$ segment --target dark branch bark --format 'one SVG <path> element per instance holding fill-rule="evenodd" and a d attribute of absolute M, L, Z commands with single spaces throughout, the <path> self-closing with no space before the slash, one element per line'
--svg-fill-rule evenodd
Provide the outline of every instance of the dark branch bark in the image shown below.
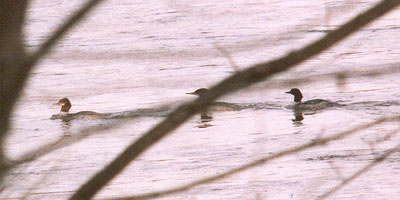
<path fill-rule="evenodd" d="M 113 200 L 138 200 L 151 199 L 165 196 L 185 191 L 197 186 L 204 184 L 210 183 L 221 179 L 226 178 L 232 175 L 243 171 L 260 165 L 279 158 L 297 153 L 313 147 L 325 145 L 333 141 L 342 139 L 361 131 L 369 129 L 377 125 L 381 124 L 385 122 L 396 121 L 400 121 L 400 116 L 395 116 L 391 117 L 383 117 L 379 119 L 369 123 L 360 125 L 350 129 L 334 135 L 322 138 L 316 138 L 315 140 L 302 145 L 301 145 L 278 152 L 273 155 L 260 158 L 235 168 L 213 176 L 202 178 L 180 186 L 166 190 L 162 191 L 154 192 L 133 196 L 117 198 L 113 198 Z"/>
<path fill-rule="evenodd" d="M 186 121 L 192 116 L 207 107 L 211 102 L 224 95 L 249 86 L 254 83 L 262 81 L 278 73 L 286 70 L 322 52 L 355 32 L 367 24 L 393 9 L 400 4 L 400 0 L 384 0 L 372 8 L 358 16 L 338 29 L 328 34 L 323 38 L 308 46 L 297 51 L 295 51 L 284 57 L 267 63 L 258 64 L 248 69 L 238 73 L 224 80 L 217 85 L 211 88 L 209 96 L 195 100 L 191 103 L 183 105 L 178 108 L 173 112 L 163 121 L 147 133 L 133 143 L 112 162 L 83 185 L 79 189 L 70 199 L 90 199 L 129 164 L 133 160 L 148 148 Z"/>
<path fill-rule="evenodd" d="M 317 200 L 322 200 L 327 198 L 333 194 L 334 193 L 343 188 L 343 187 L 351 182 L 363 174 L 364 174 L 371 170 L 370 169 L 386 159 L 386 158 L 390 156 L 394 153 L 399 151 L 400 147 L 400 144 L 399 144 L 394 147 L 390 149 L 384 153 L 380 156 L 375 158 L 372 162 L 356 172 L 354 174 L 347 178 L 342 181 L 342 183 L 336 186 L 327 192 L 320 196 L 319 196 Z"/>
<path fill-rule="evenodd" d="M 23 28 L 28 2 L 28 0 L 0 0 L 0 90 L 0 184 L 2 176 L 8 171 L 10 165 L 6 164 L 3 147 L 3 142 L 9 127 L 9 122 L 12 110 L 22 89 L 23 89 L 29 73 L 39 60 L 45 56 L 65 34 L 85 16 L 96 5 L 104 0 L 93 0 L 89 2 L 70 18 L 56 31 L 52 35 L 49 40 L 43 43 L 35 53 L 29 56 L 25 53 L 23 42 Z"/>
<path fill-rule="evenodd" d="M 0 183 L 2 182 L 2 178 L 7 171 L 8 166 L 5 161 L 5 157 L 3 147 L 4 138 L 9 127 L 9 118 L 13 107 L 18 96 L 19 92 L 23 85 L 28 72 L 21 71 L 20 67 L 24 62 L 26 57 L 23 46 L 23 26 L 28 2 L 23 0 L 15 1 L 1 0 L 0 3 Z"/>

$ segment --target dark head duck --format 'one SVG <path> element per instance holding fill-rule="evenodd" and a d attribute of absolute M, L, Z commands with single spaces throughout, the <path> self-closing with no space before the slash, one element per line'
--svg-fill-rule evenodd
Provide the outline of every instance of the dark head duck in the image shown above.
<path fill-rule="evenodd" d="M 293 88 L 289 91 L 285 93 L 292 94 L 294 97 L 294 102 L 297 103 L 301 103 L 301 101 L 303 97 L 303 96 L 299 89 L 297 88 Z"/>
<path fill-rule="evenodd" d="M 61 119 L 65 121 L 69 121 L 73 119 L 81 119 L 90 120 L 103 119 L 107 116 L 104 114 L 102 114 L 90 111 L 83 111 L 75 113 L 69 113 L 69 109 L 70 110 L 72 106 L 71 103 L 68 98 L 62 98 L 56 103 L 53 104 L 61 106 L 60 113 L 55 115 L 52 115 L 50 119 Z"/>
<path fill-rule="evenodd" d="M 209 106 L 208 110 L 211 111 L 232 111 L 244 109 L 239 105 L 234 103 L 220 102 L 214 102 Z M 207 97 L 205 96 L 209 95 L 209 89 L 205 88 L 200 88 L 193 92 L 187 93 L 186 94 L 196 95 L 200 97 Z"/>
<path fill-rule="evenodd" d="M 294 100 L 295 104 L 294 109 L 307 110 L 316 110 L 323 109 L 327 107 L 340 106 L 340 104 L 326 100 L 320 99 L 316 99 L 310 100 L 303 102 L 301 102 L 303 96 L 301 92 L 298 88 L 293 88 L 289 91 L 285 93 L 291 94 L 294 96 Z"/>

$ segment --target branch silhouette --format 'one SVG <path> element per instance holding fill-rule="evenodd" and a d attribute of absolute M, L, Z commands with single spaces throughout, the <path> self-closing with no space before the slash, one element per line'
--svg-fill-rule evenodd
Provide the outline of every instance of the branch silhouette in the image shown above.
<path fill-rule="evenodd" d="M 93 8 L 105 0 L 91 0 L 79 9 L 76 13 L 66 20 L 66 22 L 59 27 L 42 45 L 40 45 L 39 49 L 30 56 L 24 70 L 31 70 L 32 67 L 52 49 L 53 49 L 56 43 L 61 39 L 88 14 Z"/>
<path fill-rule="evenodd" d="M 300 152 L 313 147 L 325 145 L 332 141 L 339 140 L 354 134 L 358 132 L 386 122 L 395 121 L 400 121 L 400 116 L 394 116 L 392 117 L 385 117 L 381 118 L 369 123 L 357 126 L 348 130 L 328 137 L 316 138 L 315 141 L 309 142 L 308 143 L 281 151 L 271 156 L 267 156 L 256 160 L 249 163 L 236 168 L 217 175 L 204 178 L 185 184 L 181 186 L 166 190 L 157 192 L 153 192 L 134 196 L 117 198 L 111 198 L 117 200 L 123 200 L 146 199 L 150 199 L 170 195 L 175 193 L 182 192 L 202 184 L 210 183 L 221 179 L 226 178 L 234 174 L 244 171 L 262 164 L 265 164 L 269 161 L 289 155 Z M 381 157 L 374 160 L 382 160 Z M 384 158 L 388 157 L 387 152 Z M 388 151 L 393 153 L 394 150 Z M 399 147 L 394 148 L 398 149 Z"/>
<path fill-rule="evenodd" d="M 317 41 L 297 51 L 292 52 L 286 56 L 266 63 L 257 64 L 243 71 L 237 73 L 229 77 L 210 89 L 209 95 L 199 98 L 192 102 L 180 106 L 174 111 L 164 120 L 128 147 L 115 159 L 102 170 L 97 173 L 77 190 L 75 194 L 72 195 L 70 199 L 90 199 L 125 168 L 128 164 L 147 149 L 186 121 L 192 116 L 204 109 L 212 102 L 218 98 L 227 94 L 249 86 L 290 68 L 322 52 L 350 35 L 369 23 L 397 7 L 400 3 L 398 0 L 383 0 L 374 7 L 359 15 L 339 28 L 329 33 L 324 37 Z"/>
<path fill-rule="evenodd" d="M 9 121 L 12 109 L 18 96 L 18 92 L 20 91 L 27 76 L 28 72 L 24 72 L 21 67 L 26 57 L 22 41 L 22 34 L 27 5 L 28 1 L 8 1 L 2 0 L 0 3 L 0 183 L 1 183 L 4 175 L 8 170 L 8 166 L 4 155 L 3 144 L 5 138 L 9 127 Z"/>
<path fill-rule="evenodd" d="M 400 63 L 392 63 L 384 67 L 381 65 L 376 67 L 379 69 L 361 70 L 357 70 L 355 69 L 350 71 L 348 70 L 343 70 L 334 72 L 326 73 L 315 75 L 309 75 L 301 77 L 292 78 L 286 79 L 280 79 L 282 80 L 268 82 L 268 85 L 264 86 L 268 88 L 279 87 L 284 87 L 304 85 L 316 82 L 320 82 L 325 81 L 329 79 L 335 80 L 338 85 L 345 85 L 347 79 L 356 78 L 374 78 L 390 74 L 400 73 Z"/>
<path fill-rule="evenodd" d="M 50 142 L 39 147 L 34 150 L 32 150 L 18 159 L 14 160 L 8 160 L 9 167 L 15 167 L 22 164 L 34 161 L 41 157 L 53 152 L 57 150 L 78 142 L 88 137 L 108 130 L 112 130 L 122 125 L 127 123 L 131 123 L 135 120 L 145 117 L 159 115 L 169 110 L 171 106 L 170 104 L 164 104 L 164 105 L 156 107 L 152 109 L 139 109 L 128 111 L 121 113 L 114 113 L 114 115 L 111 119 L 112 121 L 101 123 L 82 128 L 76 133 L 68 137 L 62 137 L 55 141 Z M 117 118 L 118 120 L 112 120 Z"/>
<path fill-rule="evenodd" d="M 119 121 L 101 123 L 93 126 L 89 126 L 81 129 L 71 137 L 65 138 L 60 138 L 60 139 L 41 146 L 31 151 L 17 160 L 8 160 L 8 167 L 15 167 L 21 164 L 34 161 L 43 156 L 51 153 L 59 149 L 70 146 L 70 145 L 85 139 L 89 136 L 97 134 L 97 132 L 108 130 L 112 130 L 117 127 L 127 123 L 132 123 L 132 121 L 142 117 L 146 117 L 143 112 L 147 111 L 139 109 L 131 111 L 129 115 L 118 117 Z M 344 71 L 302 77 L 298 78 L 286 79 L 272 82 L 268 82 L 268 85 L 265 85 L 261 88 L 283 87 L 287 87 L 303 85 L 327 80 L 329 78 L 336 78 L 340 76 L 340 74 L 346 74 L 345 78 L 372 77 L 376 77 L 396 73 L 400 73 L 400 63 L 394 63 L 389 66 L 381 68 L 378 70 L 367 70 L 351 71 L 351 73 Z M 161 113 L 166 111 L 173 106 L 169 104 L 165 104 L 160 106 L 148 109 L 150 111 Z M 396 129 L 391 135 L 397 133 Z"/>
<path fill-rule="evenodd" d="M 388 157 L 399 150 L 400 148 L 400 144 L 399 144 L 394 147 L 390 149 L 386 152 L 380 156 L 374 159 L 372 162 L 356 172 L 351 176 L 343 180 L 342 183 L 336 186 L 330 190 L 319 197 L 318 200 L 326 199 L 328 197 L 345 186 L 346 185 L 360 176 L 365 173 L 373 167 L 379 163 L 383 161 Z"/>
<path fill-rule="evenodd" d="M 25 20 L 26 11 L 29 0 L 13 1 L 9 1 L 1 0 L 0 5 L 0 73 L 1 88 L 0 97 L 0 144 L 4 143 L 3 142 L 9 127 L 9 121 L 12 110 L 25 84 L 28 77 L 29 73 L 38 62 L 42 58 L 51 50 L 60 39 L 88 14 L 90 10 L 104 0 L 91 0 L 72 16 L 51 35 L 49 39 L 42 44 L 37 51 L 30 55 L 26 54 L 23 42 L 23 36 L 22 32 Z M 9 169 L 12 166 L 7 162 L 3 152 L 3 146 L 1 144 L 0 148 L 0 183 L 3 176 Z"/>

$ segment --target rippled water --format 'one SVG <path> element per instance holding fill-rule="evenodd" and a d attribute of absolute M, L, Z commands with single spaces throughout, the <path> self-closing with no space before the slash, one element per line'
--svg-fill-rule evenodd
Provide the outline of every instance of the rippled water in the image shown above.
<path fill-rule="evenodd" d="M 110 122 L 106 120 L 90 121 L 78 120 L 67 122 L 49 119 L 51 115 L 58 113 L 59 107 L 51 105 L 63 97 L 68 97 L 73 105 L 71 112 L 90 110 L 102 113 L 113 113 L 145 108 L 157 108 L 163 105 L 175 105 L 195 98 L 184 93 L 203 87 L 209 87 L 236 71 L 218 48 L 226 50 L 240 70 L 256 63 L 281 56 L 324 35 L 359 12 L 373 5 L 375 1 L 257 1 L 152 1 L 106 1 L 84 22 L 75 28 L 32 73 L 29 84 L 17 105 L 10 136 L 7 142 L 7 152 L 14 158 L 42 145 L 77 133 L 81 128 Z M 400 106 L 398 85 L 400 81 L 396 73 L 375 77 L 347 79 L 344 86 L 339 87 L 334 77 L 306 84 L 283 86 L 279 84 L 292 78 L 323 75 L 345 70 L 376 70 L 397 65 L 400 53 L 399 26 L 400 12 L 396 10 L 333 48 L 288 72 L 220 100 L 250 106 L 246 109 L 214 113 L 211 121 L 203 122 L 196 116 L 144 154 L 104 189 L 97 197 L 113 197 L 159 190 L 182 184 L 206 176 L 218 174 L 260 157 L 273 154 L 281 150 L 311 141 L 317 137 L 336 133 L 383 116 L 397 114 Z M 387 123 L 349 138 L 280 159 L 208 185 L 203 185 L 182 194 L 165 197 L 167 199 L 313 199 L 341 182 L 340 175 L 347 177 L 371 161 L 379 153 L 395 145 L 399 137 L 395 134 L 388 140 L 371 147 L 368 143 L 397 128 L 397 124 Z M 1 199 L 19 198 L 29 192 L 29 199 L 64 199 L 70 196 L 76 188 L 112 159 L 129 144 L 162 119 L 162 114 L 140 118 L 110 131 L 105 131 L 70 146 L 63 148 L 13 172 L 10 177 L 16 177 L 17 181 L 0 194 Z M 333 199 L 397 199 L 399 195 L 399 154 L 397 153 L 331 197 Z M 33 1 L 29 11 L 26 43 L 32 49 L 45 40 L 47 35 L 81 4 L 79 0 Z M 293 122 L 294 114 L 287 106 L 292 103 L 293 97 L 283 93 L 292 87 L 301 87 L 305 99 L 321 98 L 347 105 L 322 111 L 305 113 L 301 122 Z"/>

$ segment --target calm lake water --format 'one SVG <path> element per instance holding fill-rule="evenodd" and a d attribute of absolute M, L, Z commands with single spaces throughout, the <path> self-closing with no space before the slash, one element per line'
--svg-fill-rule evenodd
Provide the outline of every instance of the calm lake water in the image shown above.
<path fill-rule="evenodd" d="M 164 105 L 177 105 L 195 98 L 185 94 L 202 87 L 210 87 L 236 71 L 218 48 L 225 49 L 239 69 L 281 56 L 319 38 L 360 12 L 374 5 L 377 1 L 312 0 L 266 1 L 241 0 L 237 1 L 114 1 L 104 2 L 65 38 L 58 44 L 56 49 L 35 68 L 14 113 L 11 135 L 7 141 L 7 152 L 11 158 L 17 158 L 31 150 L 65 137 L 71 137 L 83 128 L 109 122 L 105 120 L 90 121 L 76 120 L 67 123 L 59 120 L 50 120 L 50 116 L 59 112 L 59 107 L 52 104 L 66 96 L 73 102 L 71 112 L 88 110 L 104 113 L 128 111 L 140 108 L 154 108 Z M 98 194 L 96 198 L 109 198 L 161 190 L 176 186 L 207 176 L 218 174 L 264 156 L 311 141 L 319 136 L 331 135 L 384 116 L 399 114 L 400 102 L 399 73 L 389 73 L 381 76 L 347 79 L 345 85 L 339 87 L 333 75 L 313 83 L 287 86 L 281 84 L 291 78 L 308 77 L 315 80 L 318 75 L 331 74 L 338 71 L 363 71 L 376 70 L 399 65 L 400 45 L 400 10 L 396 10 L 333 48 L 286 73 L 226 97 L 220 100 L 245 105 L 265 105 L 269 106 L 226 112 L 214 112 L 212 121 L 203 123 L 197 115 L 169 136 L 144 153 Z M 397 144 L 400 138 L 396 133 L 387 140 L 371 147 L 370 143 L 399 128 L 397 123 L 386 123 L 345 139 L 276 160 L 211 184 L 199 186 L 187 192 L 161 198 L 162 199 L 315 199 L 372 161 L 376 156 Z M 83 183 L 114 158 L 129 144 L 164 118 L 157 115 L 137 119 L 111 130 L 101 132 L 77 143 L 61 149 L 17 169 L 9 175 L 9 185 L 0 195 L 0 199 L 19 199 L 28 193 L 27 199 L 66 199 Z M 386 160 L 334 194 L 330 199 L 398 199 L 400 195 L 400 155 L 398 151 Z M 50 33 L 83 3 L 78 0 L 64 0 L 42 1 L 36 0 L 30 5 L 26 30 L 26 43 L 32 50 L 46 39 Z M 292 87 L 300 87 L 305 99 L 321 98 L 347 105 L 306 114 L 301 122 L 293 122 L 294 112 L 286 107 L 294 101 L 292 95 L 284 94 Z"/>

